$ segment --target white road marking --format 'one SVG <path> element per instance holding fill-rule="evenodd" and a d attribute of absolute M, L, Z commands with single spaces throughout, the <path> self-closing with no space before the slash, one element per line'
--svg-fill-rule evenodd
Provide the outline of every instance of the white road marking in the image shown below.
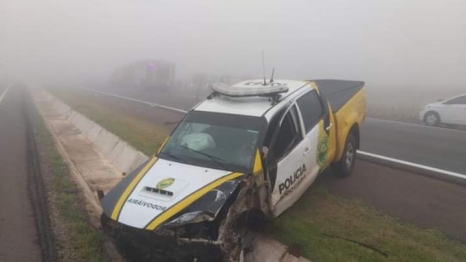
<path fill-rule="evenodd" d="M 392 162 L 412 167 L 416 168 L 430 171 L 445 175 L 463 179 L 466 179 L 466 175 L 436 168 L 414 163 L 402 160 L 396 159 L 358 150 L 358 154 L 364 155 L 375 158 L 381 159 L 385 161 Z M 98 91 L 91 89 L 87 89 L 87 90 L 98 93 L 115 97 L 127 100 L 141 103 L 146 104 L 150 106 L 163 108 L 174 111 L 180 113 L 187 113 L 188 111 L 166 106 L 144 101 L 131 98 L 110 93 Z M 401 122 L 387 120 L 383 120 L 372 118 L 366 118 L 366 121 L 369 120 L 369 122 L 384 122 L 409 125 L 420 127 L 434 128 L 436 127 L 432 127 L 420 125 Z M 458 131 L 460 130 L 451 130 L 453 131 Z M 446 130 L 450 130 L 452 129 L 444 129 Z"/>
<path fill-rule="evenodd" d="M 9 85 L 0 96 L 0 105 L 1 105 L 4 98 L 9 89 L 10 89 L 11 85 Z"/>
<path fill-rule="evenodd" d="M 398 159 L 383 156 L 358 150 L 358 154 L 367 156 L 384 160 L 385 161 L 392 162 L 412 167 L 425 170 L 434 172 L 445 175 L 463 179 L 466 179 L 466 175 L 441 169 L 436 168 L 419 164 L 414 163 Z"/>

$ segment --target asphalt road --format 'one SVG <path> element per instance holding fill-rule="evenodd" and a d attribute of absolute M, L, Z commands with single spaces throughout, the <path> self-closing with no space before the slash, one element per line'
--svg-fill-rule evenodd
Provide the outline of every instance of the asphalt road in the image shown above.
<path fill-rule="evenodd" d="M 336 178 L 329 172 L 324 173 L 316 182 L 316 186 L 321 186 L 333 193 L 343 197 L 360 199 L 379 210 L 408 222 L 427 228 L 437 228 L 453 239 L 466 243 L 466 187 L 432 178 L 359 160 L 356 165 L 353 175 L 345 179 Z M 105 98 L 99 98 L 99 102 L 103 105 L 132 115 L 141 119 L 155 123 L 165 123 L 169 117 L 176 120 L 172 112 L 150 108 L 145 105 L 126 101 L 121 99 L 105 96 Z M 404 149 L 403 142 L 396 141 L 396 137 L 392 137 L 393 141 L 384 141 L 388 143 L 398 143 L 400 151 L 407 150 L 416 151 L 415 144 Z M 457 133 L 449 130 L 427 130 L 427 134 L 434 132 L 441 137 L 443 133 Z M 390 156 L 399 158 L 403 156 L 392 151 L 395 155 Z M 367 139 L 377 140 L 369 134 Z M 388 130 L 387 138 L 394 131 Z M 133 97 L 142 100 L 147 100 L 140 97 Z M 371 120 L 367 124 L 371 129 Z M 366 142 L 371 140 L 364 140 L 364 148 Z M 164 101 L 170 101 L 167 97 Z M 398 124 L 405 128 L 409 127 Z M 425 129 L 421 125 L 420 129 Z M 170 105 L 176 107 L 178 105 Z M 392 147 L 394 151 L 396 147 Z"/>
<path fill-rule="evenodd" d="M 22 108 L 22 98 L 20 90 L 12 86 L 0 102 L 0 196 L 0 261 L 41 261 L 41 251 L 39 246 L 33 208 L 30 200 L 28 175 L 27 146 L 27 130 Z M 5 89 L 5 85 L 0 88 L 0 97 Z"/>
<path fill-rule="evenodd" d="M 373 119 L 368 118 L 365 122 L 361 132 L 361 150 L 368 152 L 402 160 L 437 168 L 462 174 L 466 174 L 466 131 L 445 128 L 431 127 L 415 124 Z"/>

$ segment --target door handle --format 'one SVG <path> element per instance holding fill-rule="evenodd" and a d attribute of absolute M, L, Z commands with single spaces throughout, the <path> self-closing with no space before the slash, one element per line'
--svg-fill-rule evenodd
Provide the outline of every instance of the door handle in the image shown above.
<path fill-rule="evenodd" d="M 307 146 L 304 150 L 304 151 L 303 155 L 307 155 L 310 151 L 310 148 L 308 147 Z"/>
<path fill-rule="evenodd" d="M 332 128 L 333 124 L 331 122 L 326 128 L 325 126 L 325 130 L 328 131 Z"/>

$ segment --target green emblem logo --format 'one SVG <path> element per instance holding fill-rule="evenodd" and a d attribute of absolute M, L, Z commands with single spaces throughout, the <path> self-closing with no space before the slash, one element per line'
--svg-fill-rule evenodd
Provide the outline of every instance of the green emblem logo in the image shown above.
<path fill-rule="evenodd" d="M 162 180 L 157 183 L 156 188 L 162 190 L 170 186 L 174 183 L 175 179 L 173 178 L 167 178 Z"/>
<path fill-rule="evenodd" d="M 326 135 L 322 135 L 324 136 L 320 136 L 319 139 L 317 149 L 317 161 L 318 165 L 322 168 L 323 167 L 327 164 L 327 160 L 328 142 L 328 136 Z"/>

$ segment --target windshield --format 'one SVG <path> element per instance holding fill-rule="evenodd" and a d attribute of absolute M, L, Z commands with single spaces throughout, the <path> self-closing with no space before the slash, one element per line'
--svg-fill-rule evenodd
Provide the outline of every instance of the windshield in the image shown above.
<path fill-rule="evenodd" d="M 254 153 L 260 140 L 262 129 L 265 125 L 265 120 L 259 117 L 243 116 L 237 115 L 206 112 L 191 111 L 184 119 L 175 130 L 165 146 L 160 153 L 160 157 L 179 162 L 219 169 L 234 171 L 250 172 L 252 168 L 254 157 Z"/>

